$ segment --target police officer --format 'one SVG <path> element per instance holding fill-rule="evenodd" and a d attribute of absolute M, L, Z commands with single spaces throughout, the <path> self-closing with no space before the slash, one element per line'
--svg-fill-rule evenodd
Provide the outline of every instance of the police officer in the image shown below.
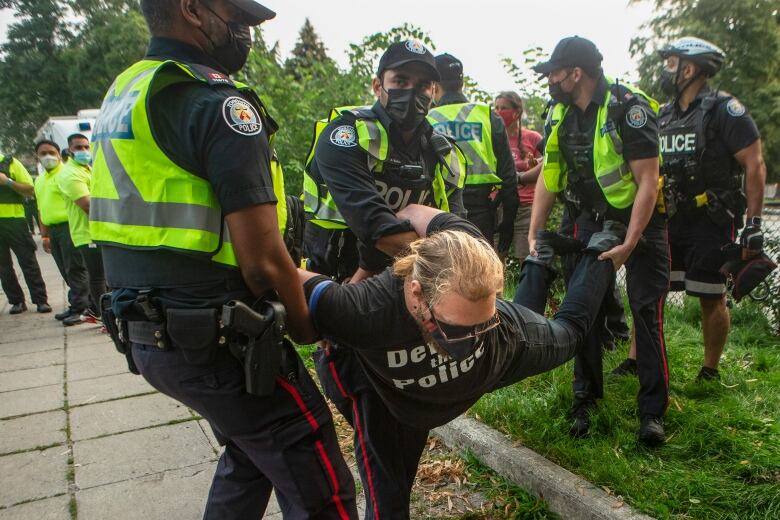
<path fill-rule="evenodd" d="M 721 249 L 735 240 L 735 231 L 742 227 L 746 211 L 747 221 L 740 238 L 744 258 L 758 254 L 763 248 L 761 220 L 766 172 L 759 131 L 744 105 L 730 94 L 712 89 L 707 82 L 722 68 L 725 53 L 713 43 L 694 37 L 682 37 L 660 51 L 665 63 L 661 78 L 663 91 L 673 99 L 660 110 L 659 121 L 663 159 L 664 209 L 669 219 L 669 238 L 671 250 L 671 289 L 698 297 L 701 305 L 704 346 L 704 362 L 696 379 L 702 380 L 719 379 L 718 367 L 730 326 L 729 312 L 726 303 L 725 277 L 718 270 L 725 261 Z"/>
<path fill-rule="evenodd" d="M 11 250 L 15 254 L 26 281 L 32 300 L 40 313 L 48 313 L 52 310 L 47 301 L 46 289 L 35 254 L 36 246 L 31 236 L 25 220 L 24 199 L 33 195 L 33 182 L 25 167 L 16 159 L 9 155 L 0 154 L 0 282 L 11 306 L 9 314 L 19 314 L 27 310 L 24 294 L 13 269 Z"/>
<path fill-rule="evenodd" d="M 435 133 L 426 118 L 433 93 L 433 82 L 440 79 L 432 53 L 418 40 L 406 40 L 392 44 L 381 57 L 372 87 L 378 101 L 370 108 L 336 110 L 333 119 L 321 129 L 304 185 L 304 200 L 311 224 L 331 231 L 336 236 L 346 227 L 357 236 L 360 268 L 350 281 L 355 283 L 389 266 L 393 258 L 419 237 L 409 221 L 397 216 L 396 212 L 412 204 L 425 205 L 464 215 L 461 190 L 465 175 L 465 160 L 456 146 L 445 136 Z M 399 453 L 397 463 L 402 465 L 410 455 L 416 462 L 403 482 L 398 482 L 396 468 L 377 463 L 378 451 L 387 447 L 379 440 L 394 432 L 387 425 L 380 399 L 368 383 L 362 368 L 341 358 L 333 361 L 333 368 L 349 372 L 340 382 L 341 388 L 352 397 L 349 402 L 337 401 L 336 405 L 354 428 L 354 442 L 359 471 L 366 491 L 366 518 L 394 517 L 390 512 L 408 515 L 409 494 L 419 454 Z M 328 361 L 318 358 L 318 370 L 328 370 Z M 414 430 L 409 437 L 427 436 L 427 432 Z M 408 439 L 399 432 L 399 451 Z"/>
<path fill-rule="evenodd" d="M 87 273 L 81 256 L 75 248 L 70 235 L 67 212 L 64 198 L 57 183 L 57 177 L 62 168 L 59 145 L 51 141 L 43 140 L 37 143 L 35 150 L 43 168 L 34 185 L 40 216 L 42 247 L 44 251 L 52 255 L 62 277 L 68 286 L 68 308 L 54 316 L 66 326 L 76 325 L 82 323 L 82 315 L 89 307 L 88 284 Z"/>
<path fill-rule="evenodd" d="M 140 3 L 152 36 L 146 57 L 120 74 L 107 92 L 93 134 L 94 163 L 90 207 L 91 238 L 102 246 L 107 283 L 113 288 L 111 310 L 125 327 L 127 336 L 115 334 L 119 348 L 131 344 L 131 362 L 152 386 L 192 408 L 208 420 L 224 449 L 218 464 L 204 514 L 207 519 L 261 518 L 273 487 L 285 518 L 357 518 L 354 483 L 340 452 L 328 407 L 291 344 L 283 349 L 270 396 L 261 397 L 249 391 L 250 373 L 220 338 L 219 309 L 231 299 L 250 304 L 273 289 L 286 308 L 291 336 L 304 343 L 315 338 L 300 284 L 296 283 L 296 268 L 285 247 L 280 231 L 284 223 L 282 177 L 269 142 L 277 127 L 252 89 L 229 78 L 244 66 L 251 46 L 251 28 L 276 15 L 253 0 L 144 0 Z"/>
<path fill-rule="evenodd" d="M 656 119 L 657 104 L 637 89 L 606 78 L 601 68 L 602 57 L 594 43 L 574 35 L 557 43 L 549 61 L 535 65 L 534 70 L 546 76 L 553 101 L 549 131 L 546 140 L 542 181 L 538 181 L 529 233 L 529 243 L 534 254 L 537 231 L 542 230 L 558 192 L 566 191 L 566 198 L 578 204 L 580 212 L 576 220 L 576 238 L 582 241 L 601 228 L 605 219 L 620 221 L 628 227 L 624 243 L 602 254 L 602 258 L 610 258 L 617 269 L 625 264 L 627 269 L 627 290 L 636 330 L 640 387 L 638 402 L 641 418 L 639 437 L 642 442 L 652 445 L 664 442 L 663 417 L 668 403 L 668 374 L 663 333 L 662 312 L 668 285 L 669 273 L 665 222 L 655 209 L 658 187 L 659 164 Z M 590 414 L 603 390 L 600 327 L 595 327 L 589 335 L 586 348 L 575 357 L 574 405 L 571 412 L 572 424 L 570 433 L 577 438 L 588 433 Z"/>
<path fill-rule="evenodd" d="M 498 187 L 497 200 L 502 206 L 502 219 L 497 251 L 503 256 L 507 255 L 513 238 L 515 217 L 519 206 L 517 195 L 517 177 L 505 127 L 503 121 L 487 104 L 470 102 L 463 93 L 463 66 L 461 61 L 449 54 L 443 54 L 435 57 L 436 66 L 441 80 L 435 83 L 434 96 L 435 107 L 430 111 L 428 118 L 436 132 L 446 135 L 455 140 L 467 159 L 467 174 L 463 196 L 468 219 L 478 227 L 484 236 L 492 239 L 494 235 L 496 211 L 490 195 Z"/>
<path fill-rule="evenodd" d="M 360 271 L 353 281 L 357 281 L 370 273 L 381 271 L 390 264 L 392 258 L 417 237 L 408 222 L 397 218 L 395 213 L 410 204 L 430 205 L 451 212 L 463 214 L 462 189 L 465 178 L 464 159 L 457 148 L 445 137 L 433 134 L 432 127 L 426 120 L 433 92 L 433 82 L 440 80 L 433 55 L 419 40 L 407 40 L 392 44 L 382 55 L 372 87 L 378 101 L 371 107 L 334 110 L 328 123 L 320 127 L 312 157 L 304 178 L 304 203 L 312 225 L 333 231 L 328 248 L 345 249 L 346 240 L 340 230 L 347 229 L 356 236 Z"/>

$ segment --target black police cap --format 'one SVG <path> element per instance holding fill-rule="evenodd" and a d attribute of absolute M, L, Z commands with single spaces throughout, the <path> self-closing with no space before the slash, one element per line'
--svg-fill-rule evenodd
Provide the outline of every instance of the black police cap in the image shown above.
<path fill-rule="evenodd" d="M 558 69 L 574 67 L 579 67 L 590 75 L 594 75 L 600 68 L 603 57 L 593 42 L 587 39 L 576 36 L 565 38 L 558 42 L 549 60 L 535 65 L 532 69 L 536 72 L 545 76 Z"/>
<path fill-rule="evenodd" d="M 257 2 L 253 0 L 227 0 L 246 13 L 249 17 L 248 23 L 251 25 L 258 25 L 267 20 L 273 19 L 276 15 L 276 13 Z"/>
<path fill-rule="evenodd" d="M 441 79 L 441 81 L 456 80 L 463 80 L 463 65 L 460 60 L 450 54 L 446 53 L 435 57 L 435 64 Z"/>
<path fill-rule="evenodd" d="M 385 70 L 398 68 L 408 63 L 416 62 L 422 64 L 430 73 L 430 79 L 436 81 L 440 81 L 440 77 L 436 67 L 435 61 L 433 55 L 420 40 L 412 39 L 394 43 L 386 50 L 380 59 L 377 71 L 377 77 L 380 77 Z"/>

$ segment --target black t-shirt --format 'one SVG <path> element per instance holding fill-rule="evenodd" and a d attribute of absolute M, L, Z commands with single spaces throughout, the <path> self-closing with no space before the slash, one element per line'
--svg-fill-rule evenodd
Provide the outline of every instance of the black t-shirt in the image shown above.
<path fill-rule="evenodd" d="M 157 60 L 169 59 L 198 66 L 213 80 L 211 85 L 199 82 L 175 83 L 151 95 L 148 108 L 151 129 L 157 143 L 165 154 L 180 167 L 209 181 L 225 215 L 257 204 L 276 204 L 270 172 L 271 151 L 268 142 L 269 132 L 275 131 L 276 125 L 270 118 L 265 118 L 256 97 L 238 91 L 212 58 L 197 48 L 176 40 L 154 37 L 150 42 L 146 58 Z M 104 246 L 108 284 L 115 288 L 115 301 L 129 301 L 134 299 L 139 287 L 159 288 L 156 294 L 166 307 L 212 307 L 234 298 L 248 299 L 252 296 L 237 270 L 215 264 L 207 257 L 166 250 L 134 250 Z M 236 124 L 236 117 L 253 117 L 260 122 L 260 126 L 242 127 Z"/>
<path fill-rule="evenodd" d="M 369 380 L 390 411 L 399 421 L 422 428 L 430 428 L 446 423 L 464 412 L 484 394 L 504 385 L 515 369 L 516 353 L 526 345 L 523 322 L 513 303 L 497 300 L 497 307 L 501 320 L 500 326 L 486 334 L 482 343 L 471 355 L 459 362 L 439 356 L 433 348 L 425 344 L 418 326 L 406 308 L 403 291 L 403 281 L 388 270 L 359 284 L 339 285 L 322 276 L 309 280 L 305 285 L 313 321 L 320 334 L 340 348 L 351 348 L 356 354 Z M 428 230 L 428 235 L 440 230 L 461 230 L 476 236 L 481 236 L 473 225 L 453 215 L 443 214 L 433 219 Z"/>
<path fill-rule="evenodd" d="M 388 130 L 389 142 L 388 158 L 381 173 L 373 173 L 369 166 L 370 156 L 358 144 L 354 116 L 350 114 L 338 117 L 327 125 L 316 145 L 314 159 L 310 167 L 313 177 L 326 185 L 349 228 L 356 236 L 361 245 L 361 266 L 371 271 L 378 271 L 390 264 L 391 259 L 374 248 L 376 241 L 383 237 L 413 230 L 409 222 L 398 218 L 395 213 L 410 204 L 434 205 L 432 181 L 437 161 L 431 150 L 422 148 L 422 140 L 431 134 L 432 128 L 426 121 L 421 125 L 409 143 L 404 143 L 399 132 L 379 102 L 371 108 L 380 123 Z M 425 173 L 424 178 L 410 179 L 400 174 L 393 164 L 400 165 L 410 164 L 421 165 Z M 457 189 L 449 198 L 450 211 L 463 214 L 462 195 L 461 190 Z"/>

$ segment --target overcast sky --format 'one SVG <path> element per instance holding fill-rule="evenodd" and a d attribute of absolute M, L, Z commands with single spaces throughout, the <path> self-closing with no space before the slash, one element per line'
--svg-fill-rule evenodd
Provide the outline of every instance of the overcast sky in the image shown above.
<path fill-rule="evenodd" d="M 476 79 L 484 90 L 495 92 L 513 87 L 511 79 L 504 71 L 500 60 L 505 57 L 513 58 L 521 65 L 521 51 L 537 45 L 550 52 L 559 38 L 576 34 L 593 40 L 604 55 L 604 70 L 611 75 L 636 79 L 636 69 L 628 51 L 629 41 L 638 33 L 640 25 L 652 17 L 651 1 L 629 6 L 627 0 L 550 0 L 532 1 L 488 0 L 390 0 L 384 2 L 339 2 L 327 0 L 266 0 L 263 4 L 277 12 L 277 18 L 264 24 L 265 38 L 270 43 L 279 41 L 283 57 L 293 48 L 300 28 L 307 16 L 326 45 L 330 56 L 342 64 L 346 64 L 348 44 L 358 42 L 366 35 L 386 30 L 406 22 L 416 25 L 429 33 L 437 48 L 436 53 L 449 52 L 463 61 L 466 74 Z M 13 21 L 12 12 L 5 10 L 0 13 L 0 41 L 4 41 L 7 25 Z"/>

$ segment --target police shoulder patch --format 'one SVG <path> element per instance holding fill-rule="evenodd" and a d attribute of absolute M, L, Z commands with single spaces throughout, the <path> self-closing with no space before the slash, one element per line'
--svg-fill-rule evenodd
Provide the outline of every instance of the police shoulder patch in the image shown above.
<path fill-rule="evenodd" d="M 639 105 L 634 105 L 627 111 L 626 116 L 626 122 L 630 127 L 638 129 L 644 127 L 647 122 L 648 117 L 645 108 Z"/>
<path fill-rule="evenodd" d="M 728 114 L 734 117 L 739 117 L 745 114 L 746 110 L 745 106 L 741 102 L 735 98 L 733 98 L 727 102 L 726 107 Z"/>
<path fill-rule="evenodd" d="M 262 122 L 256 110 L 248 100 L 238 96 L 233 96 L 226 98 L 223 104 L 223 117 L 229 127 L 237 133 L 248 136 L 258 135 L 262 130 Z"/>
<path fill-rule="evenodd" d="M 350 148 L 357 145 L 356 131 L 355 127 L 348 125 L 341 125 L 333 130 L 330 135 L 330 142 L 337 146 Z"/>

